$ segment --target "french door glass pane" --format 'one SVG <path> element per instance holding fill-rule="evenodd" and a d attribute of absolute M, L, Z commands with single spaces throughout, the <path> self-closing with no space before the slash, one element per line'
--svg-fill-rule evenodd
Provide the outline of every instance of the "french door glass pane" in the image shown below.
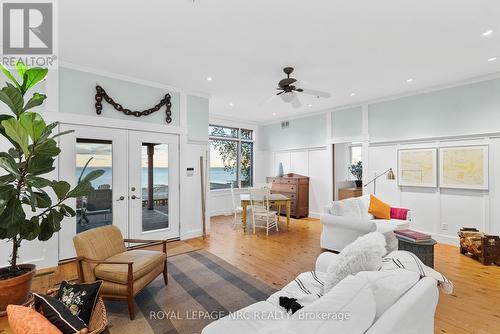
<path fill-rule="evenodd" d="M 101 168 L 105 173 L 100 177 L 92 181 L 93 190 L 86 196 L 76 198 L 76 232 L 79 233 L 94 228 L 112 224 L 112 142 L 88 139 L 77 139 L 76 148 L 76 166 L 75 175 L 78 184 L 88 173 Z"/>
<path fill-rule="evenodd" d="M 238 150 L 236 141 L 212 139 L 210 145 L 210 190 L 230 188 L 232 183 L 236 188 L 237 174 L 237 160 Z"/>
<path fill-rule="evenodd" d="M 253 142 L 241 142 L 241 168 L 240 173 L 241 187 L 243 188 L 252 186 L 252 182 L 253 178 L 252 176 L 253 172 L 252 165 L 253 167 L 253 155 L 252 157 L 253 149 Z"/>
<path fill-rule="evenodd" d="M 142 231 L 149 231 L 167 228 L 169 227 L 168 202 L 169 195 L 168 182 L 169 184 L 168 151 L 168 144 L 142 143 Z"/>

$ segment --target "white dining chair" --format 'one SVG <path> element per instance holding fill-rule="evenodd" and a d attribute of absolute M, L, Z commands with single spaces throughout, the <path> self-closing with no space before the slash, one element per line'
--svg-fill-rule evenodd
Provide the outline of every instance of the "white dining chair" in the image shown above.
<path fill-rule="evenodd" d="M 266 235 L 268 235 L 270 229 L 275 228 L 278 232 L 278 222 L 277 211 L 270 210 L 270 204 L 269 199 L 270 193 L 270 189 L 266 187 L 262 188 L 250 188 L 250 206 L 252 219 L 253 231 L 254 234 L 257 228 L 266 228 Z"/>
<path fill-rule="evenodd" d="M 233 229 L 236 229 L 237 225 L 241 225 L 241 217 L 239 220 L 237 216 L 241 216 L 243 209 L 239 200 L 239 196 L 237 199 L 234 189 L 234 185 L 231 181 L 231 195 L 233 207 Z"/>

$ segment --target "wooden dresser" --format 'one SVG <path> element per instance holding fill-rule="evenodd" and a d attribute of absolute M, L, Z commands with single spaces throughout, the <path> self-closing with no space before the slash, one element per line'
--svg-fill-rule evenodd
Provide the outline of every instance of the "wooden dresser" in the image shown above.
<path fill-rule="evenodd" d="M 339 200 L 348 199 L 346 198 L 358 197 L 362 196 L 362 188 L 341 188 L 338 190 L 339 194 Z"/>
<path fill-rule="evenodd" d="M 309 213 L 309 177 L 296 174 L 291 175 L 293 176 L 275 177 L 267 177 L 267 183 L 272 183 L 271 192 L 282 194 L 291 199 L 291 217 L 298 218 L 307 217 Z"/>

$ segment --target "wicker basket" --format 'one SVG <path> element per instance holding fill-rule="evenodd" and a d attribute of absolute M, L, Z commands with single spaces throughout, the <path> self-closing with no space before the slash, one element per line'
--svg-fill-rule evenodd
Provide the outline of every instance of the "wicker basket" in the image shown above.
<path fill-rule="evenodd" d="M 97 334 L 103 332 L 106 328 L 108 323 L 106 309 L 102 298 L 99 296 L 95 306 L 88 325 L 88 331 L 81 331 L 80 334 Z M 54 296 L 57 294 L 58 289 L 51 289 L 47 291 L 47 295 Z"/>

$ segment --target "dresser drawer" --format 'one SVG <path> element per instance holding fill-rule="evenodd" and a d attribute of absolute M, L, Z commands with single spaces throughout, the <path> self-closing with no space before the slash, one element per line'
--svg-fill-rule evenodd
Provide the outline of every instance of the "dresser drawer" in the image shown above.
<path fill-rule="evenodd" d="M 297 189 L 297 186 L 293 184 L 286 184 L 278 183 L 274 183 L 272 186 L 272 190 L 273 192 L 286 193 L 295 193 Z"/>

